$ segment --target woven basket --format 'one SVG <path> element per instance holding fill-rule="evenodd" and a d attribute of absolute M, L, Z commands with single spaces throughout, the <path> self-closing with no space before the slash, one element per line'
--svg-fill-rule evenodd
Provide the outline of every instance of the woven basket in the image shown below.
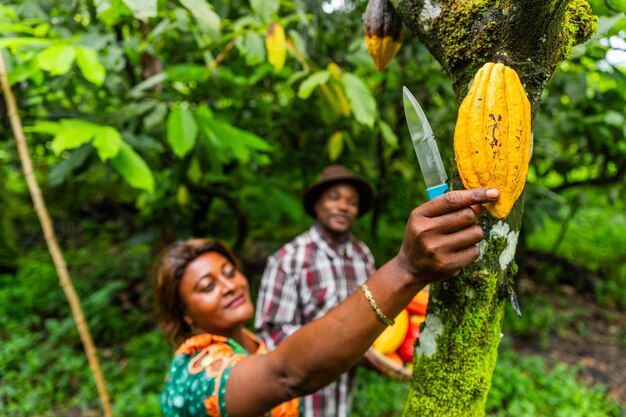
<path fill-rule="evenodd" d="M 398 367 L 396 363 L 388 359 L 382 354 L 372 348 L 368 351 L 371 353 L 370 358 L 374 367 L 380 372 L 387 377 L 391 379 L 399 381 L 406 382 L 410 381 L 412 373 L 411 370 L 404 367 Z"/>

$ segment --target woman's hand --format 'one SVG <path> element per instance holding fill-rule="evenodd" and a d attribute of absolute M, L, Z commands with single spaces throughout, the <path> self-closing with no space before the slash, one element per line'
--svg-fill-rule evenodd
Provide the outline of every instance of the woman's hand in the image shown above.
<path fill-rule="evenodd" d="M 475 261 L 480 254 L 477 244 L 483 239 L 483 229 L 476 223 L 485 210 L 481 205 L 487 203 L 497 201 L 500 192 L 496 189 L 472 189 L 452 191 L 421 205 L 412 211 L 405 230 L 404 239 L 398 257 L 399 264 L 423 285 L 433 282 L 447 279 L 457 274 L 460 270 Z"/>

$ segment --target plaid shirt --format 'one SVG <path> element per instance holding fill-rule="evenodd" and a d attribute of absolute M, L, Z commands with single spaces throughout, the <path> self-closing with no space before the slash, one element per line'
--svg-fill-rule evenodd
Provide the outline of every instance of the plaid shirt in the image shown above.
<path fill-rule="evenodd" d="M 269 349 L 274 349 L 279 342 L 305 324 L 322 316 L 353 292 L 375 271 L 374 259 L 369 249 L 365 244 L 350 236 L 334 250 L 320 233 L 317 226 L 313 226 L 280 249 L 269 258 L 261 283 L 258 296 L 255 323 L 257 333 L 266 343 Z M 353 389 L 355 385 L 354 370 L 344 374 L 335 382 L 312 395 L 304 397 L 305 417 L 347 417 L 352 403 Z"/>

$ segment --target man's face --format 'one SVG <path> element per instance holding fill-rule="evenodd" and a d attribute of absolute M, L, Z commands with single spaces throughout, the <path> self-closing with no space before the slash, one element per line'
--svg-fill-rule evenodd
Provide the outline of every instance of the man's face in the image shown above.
<path fill-rule="evenodd" d="M 357 190 L 354 186 L 344 183 L 340 183 L 328 187 L 321 195 L 314 206 L 314 211 L 318 222 L 324 231 L 334 237 L 340 237 L 349 232 L 359 213 L 359 195 Z"/>

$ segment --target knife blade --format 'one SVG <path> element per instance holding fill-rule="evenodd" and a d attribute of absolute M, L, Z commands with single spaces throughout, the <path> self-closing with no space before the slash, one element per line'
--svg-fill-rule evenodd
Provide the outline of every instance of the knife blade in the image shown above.
<path fill-rule="evenodd" d="M 403 86 L 403 101 L 405 114 L 410 135 L 418 160 L 426 186 L 426 190 L 430 200 L 444 193 L 448 190 L 447 177 L 434 135 L 426 116 L 420 106 L 418 102 L 406 86 Z"/>

